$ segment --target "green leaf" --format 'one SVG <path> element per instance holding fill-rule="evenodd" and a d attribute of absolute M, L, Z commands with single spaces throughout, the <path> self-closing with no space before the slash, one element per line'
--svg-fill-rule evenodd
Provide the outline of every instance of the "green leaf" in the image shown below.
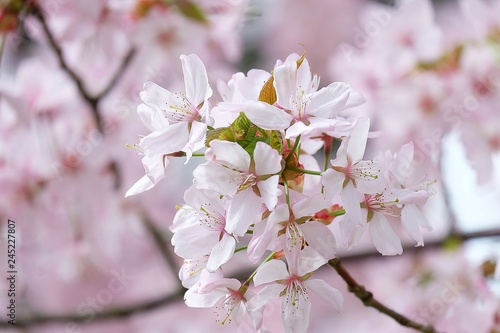
<path fill-rule="evenodd" d="M 225 128 L 208 129 L 205 144 L 208 148 L 209 146 L 211 141 L 216 139 L 224 141 L 236 142 L 232 132 L 229 127 L 223 127 Z"/>
<path fill-rule="evenodd" d="M 271 131 L 266 131 L 267 136 L 266 141 L 272 148 L 277 150 L 281 156 L 282 152 L 283 154 L 283 140 L 280 132 L 275 130 Z"/>

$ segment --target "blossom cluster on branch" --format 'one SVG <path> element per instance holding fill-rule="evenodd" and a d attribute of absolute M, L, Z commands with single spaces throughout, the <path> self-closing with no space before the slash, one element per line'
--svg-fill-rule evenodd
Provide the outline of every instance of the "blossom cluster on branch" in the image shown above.
<path fill-rule="evenodd" d="M 365 103 L 364 97 L 346 83 L 336 82 L 319 89 L 319 77 L 312 73 L 305 55 L 292 54 L 284 61 L 278 61 L 271 73 L 261 70 L 235 74 L 228 83 L 218 82 L 218 90 L 224 100 L 212 107 L 210 99 L 213 93 L 203 61 L 195 55 L 181 55 L 185 84 L 185 93 L 173 93 L 151 82 L 145 83 L 138 112 L 142 121 L 152 132 L 133 147 L 143 156 L 142 162 L 146 173 L 126 194 L 133 195 L 149 189 L 168 174 L 167 164 L 173 156 L 186 156 L 188 162 L 196 155 L 205 155 L 206 162 L 197 166 L 193 173 L 193 185 L 185 193 L 185 204 L 179 207 L 171 229 L 175 233 L 171 241 L 176 253 L 186 260 L 179 276 L 187 289 L 185 299 L 188 306 L 203 307 L 215 306 L 224 312 L 220 320 L 241 322 L 245 307 L 257 328 L 261 328 L 262 311 L 267 301 L 276 296 L 282 297 L 282 319 L 287 332 L 303 332 L 307 331 L 310 306 L 308 291 L 314 292 L 337 311 L 342 308 L 342 294 L 322 280 L 309 279 L 313 272 L 335 256 L 336 240 L 330 225 L 335 217 L 343 215 L 339 224 L 343 244 L 349 248 L 356 246 L 367 227 L 375 248 L 383 255 L 402 254 L 401 240 L 388 221 L 401 224 L 418 245 L 424 245 L 420 228 L 431 229 L 420 209 L 431 195 L 429 180 L 408 183 L 407 178 L 412 175 L 413 143 L 405 144 L 397 154 L 387 151 L 371 159 L 363 159 L 369 133 L 369 118 L 345 118 L 338 115 L 342 111 Z M 253 263 L 261 262 L 267 250 L 272 252 L 245 282 L 223 277 L 223 265 L 229 264 L 234 253 L 246 249 L 248 260 Z M 321 150 L 325 155 L 325 163 L 322 171 L 314 155 Z M 256 286 L 265 285 L 254 297 L 248 289 L 252 280 Z M 329 159 L 334 141 L 341 142 L 334 159 Z M 204 153 L 196 153 L 206 146 Z"/>

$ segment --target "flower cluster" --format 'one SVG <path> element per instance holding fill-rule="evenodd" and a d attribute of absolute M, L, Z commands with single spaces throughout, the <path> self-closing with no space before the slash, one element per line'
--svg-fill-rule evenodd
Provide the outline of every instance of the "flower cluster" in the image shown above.
<path fill-rule="evenodd" d="M 364 159 L 370 124 L 369 118 L 346 118 L 339 116 L 342 111 L 361 105 L 366 99 L 346 83 L 334 82 L 320 89 L 318 76 L 312 74 L 305 55 L 292 54 L 284 61 L 278 61 L 271 73 L 261 70 L 235 74 L 228 83 L 218 82 L 218 91 L 224 101 L 212 106 L 209 100 L 213 93 L 204 64 L 196 55 L 181 55 L 185 84 L 185 93 L 173 93 L 151 82 L 146 83 L 140 95 L 143 102 L 137 109 L 142 121 L 152 132 L 141 139 L 135 147 L 143 156 L 142 160 L 146 173 L 126 194 L 131 195 L 150 189 L 165 176 L 169 158 L 185 155 L 188 161 L 194 156 L 204 156 L 207 161 L 195 168 L 193 185 L 185 192 L 185 204 L 179 208 L 171 228 L 174 233 L 172 241 L 176 254 L 185 259 L 180 275 L 183 285 L 189 289 L 185 296 L 187 305 L 197 307 L 217 307 L 221 323 L 251 318 L 256 329 L 261 329 L 263 308 L 268 301 L 277 296 L 281 298 L 282 320 L 287 332 L 306 332 L 310 310 L 309 292 L 315 293 L 338 312 L 342 306 L 342 294 L 323 280 L 310 279 L 313 272 L 335 256 L 336 244 L 333 221 L 338 215 L 342 241 L 349 248 L 357 245 L 366 228 L 376 249 L 384 255 L 402 254 L 401 239 L 392 227 L 401 224 L 418 245 L 423 245 L 421 228 L 431 228 L 418 206 L 425 204 L 430 195 L 429 182 L 422 180 L 414 184 L 406 180 L 412 173 L 413 144 L 405 144 L 397 154 L 387 151 L 371 159 Z M 224 278 L 222 267 L 233 258 L 234 253 L 245 250 L 250 263 L 263 262 L 246 281 Z M 326 155 L 322 170 L 314 155 L 321 151 Z M 255 294 L 249 290 L 251 282 L 265 287 Z M 333 159 L 329 157 L 336 142 L 340 144 Z M 262 260 L 268 250 L 272 253 Z"/>

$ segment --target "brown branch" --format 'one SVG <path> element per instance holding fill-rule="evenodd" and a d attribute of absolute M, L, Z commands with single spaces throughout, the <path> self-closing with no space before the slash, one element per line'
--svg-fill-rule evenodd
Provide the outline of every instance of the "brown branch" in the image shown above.
<path fill-rule="evenodd" d="M 97 313 L 93 321 L 106 320 L 120 317 L 124 318 L 139 313 L 144 312 L 166 306 L 181 300 L 185 291 L 184 289 L 181 289 L 172 294 L 164 296 L 158 299 L 124 308 L 111 309 L 104 312 Z M 82 323 L 88 320 L 88 316 L 66 315 L 50 316 L 41 315 L 26 319 L 16 320 L 16 327 L 25 327 L 49 323 L 76 322 Z M 500 236 L 500 229 L 493 229 L 491 230 L 482 231 L 458 235 L 463 240 Z M 342 259 L 345 261 L 356 261 L 375 257 L 380 258 L 379 252 L 367 252 L 349 256 Z M 439 241 L 432 243 L 428 243 L 425 247 L 421 248 L 409 247 L 404 251 L 423 251 L 442 246 L 444 241 Z M 349 290 L 354 293 L 351 289 L 350 285 L 358 286 L 365 293 L 369 293 L 353 279 L 347 271 L 342 267 L 344 272 L 349 276 L 348 280 Z M 253 269 L 236 273 L 232 277 L 241 280 L 246 279 L 253 271 Z M 0 322 L 0 328 L 8 327 L 12 328 L 12 325 L 6 322 Z M 435 333 L 437 331 L 422 331 Z M 371 299 L 374 299 L 370 292 Z M 361 300 L 368 298 L 369 297 L 365 297 Z M 333 264 L 329 262 L 330 266 Z"/>
<path fill-rule="evenodd" d="M 425 333 L 438 333 L 432 326 L 418 323 L 384 305 L 374 298 L 372 293 L 366 290 L 364 286 L 359 285 L 350 274 L 343 266 L 339 258 L 335 258 L 328 261 L 329 265 L 336 270 L 339 275 L 344 279 L 348 286 L 348 290 L 361 300 L 365 306 L 372 307 L 392 318 L 401 325 L 407 327 L 412 328 Z"/>
<path fill-rule="evenodd" d="M 75 83 L 80 94 L 90 107 L 98 130 L 102 133 L 104 132 L 102 117 L 101 116 L 98 109 L 98 102 L 112 90 L 118 81 L 123 75 L 125 71 L 132 59 L 135 53 L 135 49 L 130 49 L 130 50 L 125 57 L 120 67 L 105 89 L 101 93 L 96 96 L 90 95 L 84 85 L 83 81 L 79 76 L 67 63 L 64 58 L 62 49 L 56 41 L 54 36 L 50 30 L 40 7 L 34 3 L 32 5 L 33 14 L 39 19 L 43 30 L 48 40 L 50 46 L 56 54 L 59 64 Z"/>
<path fill-rule="evenodd" d="M 157 299 L 134 305 L 127 307 L 116 308 L 107 311 L 97 312 L 92 322 L 96 321 L 122 318 L 152 310 L 172 304 L 182 299 L 185 289 L 182 288 L 171 294 L 166 295 Z M 15 326 L 6 322 L 0 322 L 0 328 L 28 327 L 43 324 L 63 323 L 70 322 L 86 324 L 90 324 L 88 316 L 85 316 L 69 314 L 70 315 L 56 315 L 52 316 L 48 315 L 36 315 L 28 319 L 16 319 Z"/>
<path fill-rule="evenodd" d="M 129 50 L 122 63 L 109 83 L 103 91 L 96 96 L 92 96 L 85 87 L 83 81 L 80 77 L 68 64 L 64 58 L 62 49 L 58 44 L 49 28 L 46 20 L 41 8 L 35 2 L 30 2 L 31 13 L 39 19 L 43 30 L 48 40 L 48 43 L 55 53 L 61 67 L 70 77 L 75 84 L 79 93 L 83 99 L 89 106 L 97 128 L 100 133 L 104 134 L 104 123 L 98 107 L 99 102 L 113 89 L 128 67 L 135 53 L 133 48 Z M 121 185 L 121 174 L 118 165 L 115 161 L 111 161 L 110 168 L 114 175 L 114 188 L 119 189 Z"/>

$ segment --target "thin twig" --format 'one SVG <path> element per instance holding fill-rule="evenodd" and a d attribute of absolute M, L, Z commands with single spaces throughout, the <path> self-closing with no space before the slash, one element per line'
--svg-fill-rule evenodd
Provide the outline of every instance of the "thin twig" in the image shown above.
<path fill-rule="evenodd" d="M 149 311 L 172 304 L 182 299 L 185 289 L 180 289 L 175 292 L 150 301 L 126 307 L 112 309 L 96 313 L 92 321 L 92 322 L 126 317 L 137 314 Z M 55 316 L 46 315 L 34 316 L 28 319 L 16 319 L 14 327 L 26 327 L 43 324 L 63 323 L 70 322 L 87 324 L 89 319 L 88 315 L 83 315 L 70 314 L 68 315 L 53 315 Z M 6 322 L 0 322 L 0 328 L 4 328 L 6 327 L 13 328 L 13 325 Z"/>
<path fill-rule="evenodd" d="M 432 326 L 418 323 L 399 313 L 389 308 L 374 298 L 372 293 L 366 290 L 364 286 L 359 285 L 341 263 L 340 258 L 335 258 L 328 261 L 328 264 L 337 271 L 337 272 L 348 285 L 348 290 L 361 300 L 365 306 L 372 307 L 392 318 L 403 326 L 415 329 L 424 333 L 438 333 Z"/>
<path fill-rule="evenodd" d="M 60 65 L 67 74 L 71 77 L 82 97 L 90 107 L 98 130 L 102 133 L 104 131 L 102 119 L 98 109 L 98 104 L 102 98 L 106 96 L 114 87 L 120 78 L 121 78 L 133 57 L 135 53 L 135 49 L 130 49 L 130 50 L 125 57 L 120 67 L 105 89 L 101 93 L 96 96 L 92 96 L 85 87 L 83 81 L 79 76 L 67 63 L 64 58 L 62 49 L 58 44 L 49 28 L 41 9 L 33 3 L 34 14 L 39 20 L 43 30 L 48 40 L 50 46 L 55 52 Z"/>

